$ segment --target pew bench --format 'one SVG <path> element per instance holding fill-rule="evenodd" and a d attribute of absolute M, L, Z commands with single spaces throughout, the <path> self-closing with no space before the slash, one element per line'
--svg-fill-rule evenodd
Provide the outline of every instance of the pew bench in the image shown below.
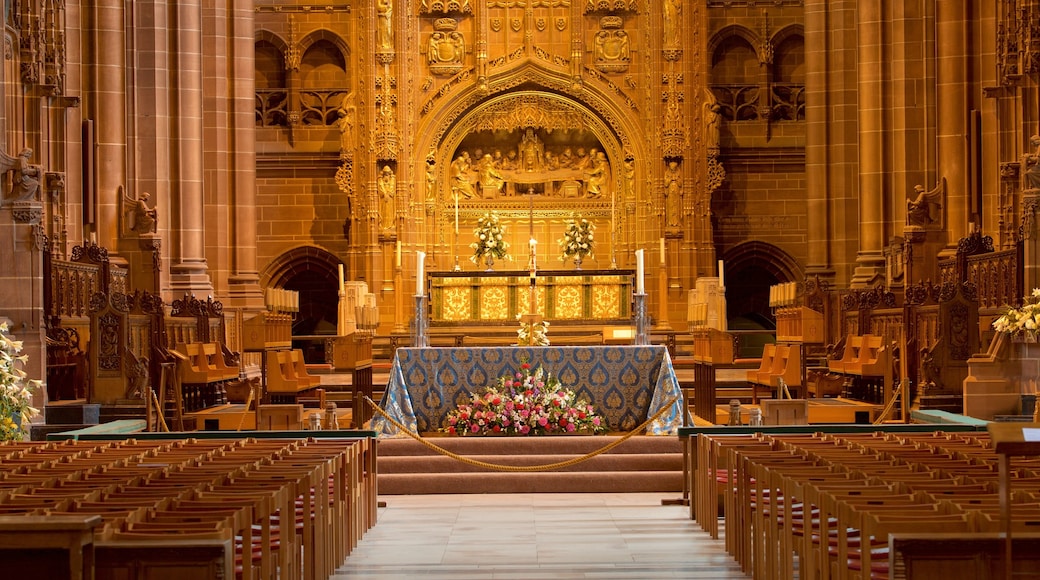
<path fill-rule="evenodd" d="M 315 399 L 319 398 L 317 391 L 320 384 L 320 378 L 308 374 L 303 363 L 302 351 L 298 350 L 287 350 L 267 351 L 265 372 L 266 378 L 266 391 L 265 396 L 271 403 L 280 404 L 294 404 L 300 402 L 300 399 Z"/>

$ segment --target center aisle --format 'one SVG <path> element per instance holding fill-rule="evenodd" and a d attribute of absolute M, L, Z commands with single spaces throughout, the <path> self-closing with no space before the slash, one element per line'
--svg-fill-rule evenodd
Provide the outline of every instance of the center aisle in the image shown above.
<path fill-rule="evenodd" d="M 388 506 L 380 509 L 377 522 L 332 578 L 422 579 L 553 579 L 602 578 L 634 579 L 677 578 L 712 580 L 745 579 L 736 562 L 725 553 L 722 541 L 714 541 L 690 519 L 687 506 L 661 505 L 662 501 L 674 499 L 676 494 L 644 493 L 610 494 L 549 494 L 488 494 L 385 496 Z"/>

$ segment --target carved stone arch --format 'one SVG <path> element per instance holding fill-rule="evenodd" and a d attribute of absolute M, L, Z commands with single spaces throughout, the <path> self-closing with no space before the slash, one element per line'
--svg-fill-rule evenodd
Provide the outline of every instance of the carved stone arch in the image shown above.
<path fill-rule="evenodd" d="M 776 31 L 769 40 L 774 47 L 792 38 L 797 37 L 801 38 L 804 43 L 805 31 L 804 26 L 800 23 L 792 23 Z"/>
<path fill-rule="evenodd" d="M 255 32 L 254 39 L 254 44 L 265 41 L 273 45 L 282 53 L 283 57 L 287 53 L 289 46 L 286 40 L 275 32 L 265 29 L 259 29 Z"/>
<path fill-rule="evenodd" d="M 724 262 L 726 271 L 749 268 L 755 268 L 760 269 L 771 275 L 781 282 L 803 282 L 804 272 L 799 264 L 790 254 L 771 244 L 759 241 L 749 241 L 737 245 L 719 256 Z"/>
<path fill-rule="evenodd" d="M 762 44 L 762 39 L 759 34 L 744 26 L 735 24 L 721 28 L 709 40 L 706 54 L 710 55 L 710 62 L 714 62 L 716 57 L 716 53 L 725 42 L 733 37 L 737 37 L 745 41 L 749 47 L 758 55 L 761 61 L 761 54 L 759 54 L 759 48 Z"/>
<path fill-rule="evenodd" d="M 342 37 L 334 32 L 327 29 L 316 29 L 306 34 L 298 43 L 301 53 L 304 53 L 316 43 L 323 40 L 327 41 L 333 45 L 340 51 L 345 63 L 349 61 L 349 57 L 351 53 L 350 46 Z"/>
<path fill-rule="evenodd" d="M 447 135 L 461 126 L 460 119 L 500 97 L 520 92 L 544 93 L 569 102 L 586 112 L 590 119 L 595 119 L 603 136 L 597 136 L 606 145 L 605 136 L 610 135 L 610 142 L 616 143 L 607 152 L 612 170 L 612 178 L 616 192 L 622 177 L 619 169 L 625 158 L 646 159 L 649 153 L 645 149 L 651 141 L 645 134 L 646 128 L 638 122 L 643 118 L 638 110 L 626 110 L 618 104 L 632 103 L 631 99 L 619 99 L 598 83 L 592 82 L 576 85 L 570 75 L 529 62 L 512 67 L 504 67 L 490 76 L 486 91 L 481 91 L 474 83 L 459 83 L 460 89 L 453 91 L 440 91 L 422 107 L 429 113 L 415 132 L 421 137 L 416 150 L 429 152 L 421 161 L 431 153 L 438 162 L 438 180 L 447 180 L 448 158 L 458 141 L 449 145 Z M 461 78 L 472 74 L 472 68 L 455 76 Z M 425 171 L 417 166 L 416 171 Z"/>
<path fill-rule="evenodd" d="M 282 288 L 292 279 L 302 273 L 313 272 L 328 280 L 333 284 L 338 285 L 338 266 L 344 262 L 330 252 L 322 248 L 314 246 L 299 246 L 283 253 L 276 257 L 264 267 L 260 274 L 260 283 L 262 287 L 271 287 Z"/>

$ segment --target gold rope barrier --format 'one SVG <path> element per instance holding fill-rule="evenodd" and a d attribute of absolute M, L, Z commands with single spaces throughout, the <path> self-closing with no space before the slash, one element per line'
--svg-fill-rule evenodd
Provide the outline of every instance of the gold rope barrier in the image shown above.
<path fill-rule="evenodd" d="M 436 452 L 472 466 L 481 467 L 493 470 L 513 472 L 526 472 L 549 471 L 577 464 L 609 451 L 635 435 L 666 412 L 679 398 L 677 395 L 669 401 L 656 413 L 634 429 L 613 442 L 599 449 L 584 455 L 566 461 L 549 464 L 532 466 L 512 466 L 498 465 L 468 458 L 457 454 L 429 442 L 419 435 L 411 431 L 405 426 L 385 413 L 373 400 L 365 395 L 364 400 L 378 413 L 393 425 L 420 443 Z"/>

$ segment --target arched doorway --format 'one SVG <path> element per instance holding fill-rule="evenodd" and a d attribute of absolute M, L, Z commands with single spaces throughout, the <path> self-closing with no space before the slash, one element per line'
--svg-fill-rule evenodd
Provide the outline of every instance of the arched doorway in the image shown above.
<path fill-rule="evenodd" d="M 802 274 L 795 260 L 789 255 L 771 244 L 755 241 L 738 245 L 724 254 L 728 329 L 735 331 L 750 331 L 748 338 L 741 343 L 741 356 L 760 356 L 762 343 L 773 341 L 767 336 L 776 331 L 776 321 L 769 303 L 770 287 L 776 284 L 802 280 Z M 753 331 L 761 331 L 760 335 Z"/>
<path fill-rule="evenodd" d="M 312 247 L 300 247 L 287 252 L 272 261 L 261 280 L 264 286 L 299 292 L 299 310 L 293 323 L 292 331 L 294 348 L 303 350 L 306 363 L 312 364 L 325 362 L 324 337 L 336 336 L 338 325 L 338 307 L 339 293 L 338 266 L 343 263 L 332 254 L 320 248 Z"/>

